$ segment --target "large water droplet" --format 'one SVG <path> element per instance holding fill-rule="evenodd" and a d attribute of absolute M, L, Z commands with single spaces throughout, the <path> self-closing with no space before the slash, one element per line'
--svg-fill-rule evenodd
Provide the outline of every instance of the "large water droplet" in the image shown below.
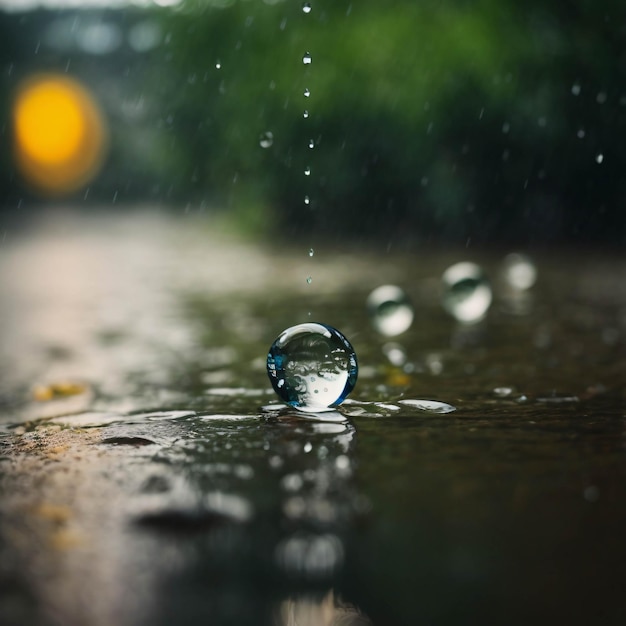
<path fill-rule="evenodd" d="M 308 52 L 306 52 L 303 56 L 302 60 L 303 64 L 308 65 L 312 63 L 312 58 L 310 53 Z"/>
<path fill-rule="evenodd" d="M 507 284 L 512 288 L 519 291 L 524 291 L 529 289 L 535 284 L 537 277 L 537 270 L 535 265 L 530 258 L 522 254 L 512 253 L 505 257 L 503 267 L 503 276 Z"/>
<path fill-rule="evenodd" d="M 460 322 L 473 323 L 479 321 L 484 317 L 492 302 L 492 291 L 488 280 L 482 269 L 476 264 L 469 262 L 462 262 L 449 267 L 442 276 L 443 288 L 443 294 L 442 303 L 445 310 Z"/>
<path fill-rule="evenodd" d="M 310 3 L 308 2 L 304 2 L 302 6 L 302 10 L 305 14 L 309 14 L 311 12 L 312 8 Z"/>
<path fill-rule="evenodd" d="M 414 316 L 414 310 L 407 295 L 401 288 L 394 285 L 383 285 L 371 292 L 367 299 L 366 304 L 371 321 L 375 329 L 381 334 L 387 336 L 395 336 L 404 332 L 411 326 Z"/>
<path fill-rule="evenodd" d="M 321 412 L 341 403 L 353 389 L 357 379 L 358 369 L 356 354 L 348 340 L 336 329 L 327 325 L 318 323 L 305 323 L 286 329 L 271 346 L 267 359 L 267 371 L 274 390 L 282 400 L 294 407 L 307 412 Z"/>
<path fill-rule="evenodd" d="M 273 133 L 269 131 L 263 133 L 260 137 L 259 143 L 262 148 L 268 148 L 272 146 L 273 142 Z"/>

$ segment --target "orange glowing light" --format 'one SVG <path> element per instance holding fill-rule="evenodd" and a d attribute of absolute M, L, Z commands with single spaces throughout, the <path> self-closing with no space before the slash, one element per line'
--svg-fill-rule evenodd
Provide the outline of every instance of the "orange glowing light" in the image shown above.
<path fill-rule="evenodd" d="M 98 107 L 91 95 L 76 81 L 64 76 L 50 75 L 40 75 L 27 80 L 18 90 L 13 109 L 15 156 L 17 165 L 25 180 L 41 192 L 53 194 L 60 194 L 72 191 L 90 181 L 100 169 L 106 146 L 107 134 L 103 119 Z"/>

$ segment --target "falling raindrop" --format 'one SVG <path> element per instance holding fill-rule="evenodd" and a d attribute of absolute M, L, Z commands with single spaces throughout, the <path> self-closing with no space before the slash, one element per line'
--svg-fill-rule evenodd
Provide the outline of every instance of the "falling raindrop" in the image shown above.
<path fill-rule="evenodd" d="M 309 98 L 311 94 L 310 90 L 307 88 L 306 87 L 303 93 L 304 97 Z"/>
<path fill-rule="evenodd" d="M 306 279 L 307 284 L 309 284 L 309 286 L 312 282 L 312 277 L 310 276 L 309 275 Z"/>
<path fill-rule="evenodd" d="M 520 291 L 524 291 L 529 289 L 535 284 L 537 277 L 537 268 L 530 258 L 525 255 L 516 253 L 511 253 L 505 257 L 503 265 L 503 276 L 507 284 L 514 289 Z"/>
<path fill-rule="evenodd" d="M 306 120 L 309 116 L 309 114 L 308 110 L 304 110 L 303 115 L 303 116 Z"/>
<path fill-rule="evenodd" d="M 302 60 L 303 64 L 308 65 L 312 63 L 312 58 L 310 53 L 308 52 L 306 52 L 303 56 Z"/>
<path fill-rule="evenodd" d="M 442 277 L 443 289 L 442 305 L 447 312 L 460 322 L 473 323 L 481 320 L 485 315 L 492 301 L 492 291 L 488 280 L 482 269 L 476 264 L 469 262 L 462 262 L 451 266 L 444 273 Z"/>
<path fill-rule="evenodd" d="M 312 248 L 310 248 L 308 253 L 309 257 L 313 257 L 314 255 L 314 249 Z"/>
<path fill-rule="evenodd" d="M 357 380 L 358 368 L 356 355 L 349 341 L 336 329 L 328 325 L 317 323 L 305 323 L 284 330 L 271 346 L 267 359 L 267 371 L 274 390 L 282 400 L 290 405 L 303 411 L 312 412 L 324 411 L 341 403 L 353 389 Z"/>
<path fill-rule="evenodd" d="M 307 166 L 304 171 L 305 176 L 310 176 L 311 172 L 311 168 L 308 166 Z"/>
<path fill-rule="evenodd" d="M 602 153 L 599 153 L 596 157 L 595 161 L 599 164 L 603 163 L 604 157 Z"/>
<path fill-rule="evenodd" d="M 308 143 L 308 145 L 309 149 L 313 149 L 315 147 L 315 143 L 313 139 L 310 139 Z"/>
<path fill-rule="evenodd" d="M 304 2 L 302 6 L 302 10 L 305 14 L 309 14 L 311 12 L 312 8 L 310 3 L 308 2 Z"/>
<path fill-rule="evenodd" d="M 274 138 L 272 132 L 268 131 L 263 133 L 262 133 L 260 137 L 259 143 L 261 147 L 266 149 L 272 146 Z"/>
<path fill-rule="evenodd" d="M 310 199 L 308 195 L 304 197 L 304 201 L 305 205 L 309 205 L 310 203 Z"/>
<path fill-rule="evenodd" d="M 219 61 L 217 61 L 215 65 L 215 68 L 219 70 L 220 68 L 221 70 L 221 62 Z"/>
<path fill-rule="evenodd" d="M 371 292 L 367 299 L 366 304 L 371 321 L 376 331 L 385 336 L 395 336 L 404 332 L 411 326 L 414 316 L 414 309 L 407 295 L 401 288 L 394 285 L 383 285 Z"/>

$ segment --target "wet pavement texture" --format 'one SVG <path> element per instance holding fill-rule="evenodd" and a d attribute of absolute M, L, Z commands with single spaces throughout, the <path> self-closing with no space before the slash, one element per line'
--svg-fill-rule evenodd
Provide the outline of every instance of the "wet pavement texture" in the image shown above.
<path fill-rule="evenodd" d="M 516 292 L 501 279 L 503 252 L 416 250 L 399 254 L 326 249 L 321 245 L 284 248 L 246 242 L 210 219 L 149 212 L 85 217 L 57 209 L 3 235 L 0 255 L 0 623 L 14 625 L 268 624 L 273 625 L 513 623 L 623 624 L 626 619 L 626 417 L 624 385 L 626 318 L 626 260 L 610 253 L 536 252 L 539 282 L 527 292 Z M 264 370 L 268 347 L 284 328 L 312 320 L 338 327 L 357 350 L 360 369 L 356 389 L 338 411 L 314 417 L 280 407 Z M 472 325 L 455 322 L 441 307 L 441 274 L 451 263 L 467 260 L 481 263 L 492 281 L 494 300 L 485 319 Z M 413 325 L 397 337 L 380 337 L 368 316 L 366 299 L 375 286 L 400 284 L 414 305 Z"/>

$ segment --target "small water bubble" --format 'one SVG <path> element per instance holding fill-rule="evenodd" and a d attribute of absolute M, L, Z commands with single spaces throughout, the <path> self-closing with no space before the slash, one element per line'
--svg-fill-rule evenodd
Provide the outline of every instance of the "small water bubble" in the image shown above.
<path fill-rule="evenodd" d="M 315 143 L 313 139 L 310 139 L 308 143 L 308 145 L 309 149 L 313 149 L 315 147 Z"/>
<path fill-rule="evenodd" d="M 312 277 L 310 276 L 309 275 L 306 279 L 307 284 L 309 284 L 309 286 L 312 282 Z"/>
<path fill-rule="evenodd" d="M 310 204 L 310 200 L 309 196 L 305 196 L 304 199 L 304 201 L 305 205 L 309 205 Z"/>
<path fill-rule="evenodd" d="M 303 112 L 303 116 L 306 120 L 309 116 L 309 112 L 308 110 L 304 110 Z"/>
<path fill-rule="evenodd" d="M 307 88 L 306 87 L 303 93 L 304 97 L 309 98 L 311 94 L 310 90 Z"/>
<path fill-rule="evenodd" d="M 595 159 L 598 164 L 600 164 L 602 163 L 604 159 L 604 155 L 602 153 L 598 153 Z"/>
<path fill-rule="evenodd" d="M 511 253 L 505 257 L 503 264 L 503 276 L 507 284 L 514 289 L 520 291 L 524 291 L 530 289 L 535 283 L 537 279 L 537 268 L 530 258 L 525 255 L 517 253 Z"/>
<path fill-rule="evenodd" d="M 304 2 L 302 6 L 302 10 L 305 14 L 309 14 L 311 12 L 312 8 L 311 4 L 308 2 Z"/>
<path fill-rule="evenodd" d="M 259 142 L 260 146 L 265 149 L 270 148 L 273 144 L 274 138 L 272 132 L 268 131 L 261 134 Z"/>
<path fill-rule="evenodd" d="M 460 322 L 471 323 L 479 321 L 484 317 L 492 302 L 492 291 L 488 280 L 482 269 L 476 264 L 469 262 L 460 262 L 448 268 L 442 276 L 443 290 L 442 305 L 447 312 Z"/>
<path fill-rule="evenodd" d="M 411 326 L 414 316 L 414 310 L 407 295 L 401 288 L 394 285 L 382 285 L 371 292 L 367 299 L 366 304 L 372 324 L 379 333 L 385 336 L 395 336 L 404 332 Z"/>
<path fill-rule="evenodd" d="M 290 405 L 306 412 L 321 412 L 341 403 L 353 389 L 357 379 L 358 369 L 356 355 L 349 341 L 336 329 L 328 325 L 317 323 L 305 323 L 286 329 L 273 343 L 267 356 L 267 372 L 273 387 L 279 397 Z M 311 376 L 315 378 L 314 382 L 309 381 Z"/>
<path fill-rule="evenodd" d="M 308 166 L 307 166 L 304 171 L 305 176 L 310 176 L 311 172 L 311 168 Z"/>
<path fill-rule="evenodd" d="M 303 64 L 308 65 L 312 63 L 312 58 L 310 53 L 308 52 L 306 52 L 303 56 L 302 60 Z"/>
<path fill-rule="evenodd" d="M 308 253 L 309 257 L 313 257 L 314 255 L 314 249 L 312 248 L 310 248 Z"/>

